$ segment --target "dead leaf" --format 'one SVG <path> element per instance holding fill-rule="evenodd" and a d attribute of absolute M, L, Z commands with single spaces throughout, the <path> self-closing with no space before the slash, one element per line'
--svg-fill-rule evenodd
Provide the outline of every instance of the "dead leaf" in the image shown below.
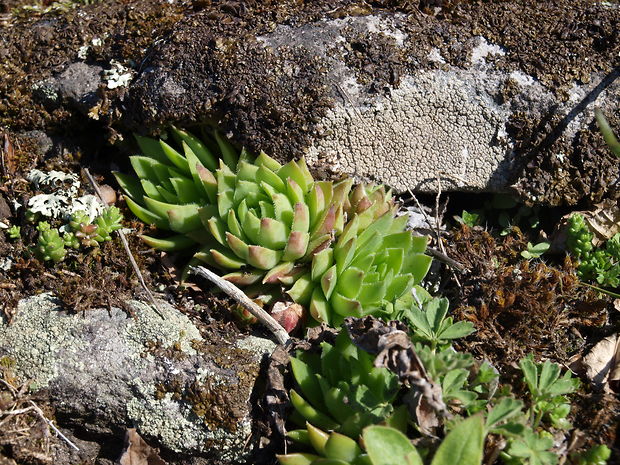
<path fill-rule="evenodd" d="M 578 362 L 583 368 L 586 375 L 596 389 L 602 389 L 608 392 L 611 391 L 617 392 L 620 385 L 620 339 L 616 333 L 603 339 L 596 344 L 589 353 Z"/>
<path fill-rule="evenodd" d="M 358 347 L 372 354 L 377 354 L 374 365 L 378 367 L 385 367 L 398 375 L 400 380 L 411 389 L 404 399 L 409 407 L 410 413 L 414 415 L 421 432 L 427 435 L 434 436 L 441 423 L 440 417 L 451 417 L 442 398 L 441 386 L 435 383 L 429 378 L 422 362 L 416 352 L 406 331 L 407 327 L 402 322 L 392 321 L 387 324 L 373 317 L 369 316 L 362 319 L 350 318 L 345 318 L 345 326 L 354 344 Z"/>
<path fill-rule="evenodd" d="M 167 465 L 167 463 L 159 457 L 158 450 L 150 446 L 140 437 L 135 428 L 128 428 L 126 432 L 124 450 L 122 455 L 119 460 L 119 465 Z"/>
<path fill-rule="evenodd" d="M 13 145 L 7 133 L 3 133 L 3 142 L 1 162 L 2 162 L 1 168 L 4 175 L 11 175 L 15 173 L 16 168 L 15 157 L 15 153 Z"/>

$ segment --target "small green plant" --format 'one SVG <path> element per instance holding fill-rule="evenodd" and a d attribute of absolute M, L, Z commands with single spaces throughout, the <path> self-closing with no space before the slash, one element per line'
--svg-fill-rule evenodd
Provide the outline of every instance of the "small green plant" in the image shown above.
<path fill-rule="evenodd" d="M 611 455 L 611 450 L 607 446 L 603 445 L 597 445 L 579 454 L 573 454 L 571 457 L 571 462 L 575 465 L 605 465 L 610 457 Z"/>
<path fill-rule="evenodd" d="M 323 341 L 320 355 L 307 352 L 299 352 L 296 358 L 291 359 L 292 372 L 301 393 L 293 389 L 289 393 L 296 413 L 291 419 L 300 426 L 304 426 L 306 421 L 317 427 L 338 432 L 356 439 L 364 427 L 385 421 L 395 426 L 400 424 L 400 429 L 406 429 L 408 415 L 404 406 L 396 404 L 400 386 L 397 376 L 385 368 L 373 367 L 374 357 L 353 345 L 346 331 L 342 329 L 333 346 Z"/>
<path fill-rule="evenodd" d="M 550 243 L 544 242 L 533 244 L 528 241 L 526 250 L 521 252 L 521 256 L 526 259 L 532 259 L 539 258 L 546 252 L 547 252 L 550 247 Z"/>
<path fill-rule="evenodd" d="M 38 259 L 44 261 L 52 261 L 56 263 L 63 261 L 66 255 L 66 251 L 63 239 L 60 237 L 58 229 L 52 228 L 48 222 L 43 221 L 38 223 L 37 228 L 39 235 L 36 244 L 33 249 L 33 252 Z"/>
<path fill-rule="evenodd" d="M 571 254 L 579 260 L 577 271 L 580 278 L 585 281 L 595 281 L 600 285 L 604 287 L 618 287 L 620 284 L 620 233 L 615 235 L 607 241 L 604 248 L 594 248 L 592 244 L 593 236 L 588 227 L 582 215 L 578 214 L 574 214 L 569 218 L 568 227 L 567 247 Z"/>
<path fill-rule="evenodd" d="M 553 447 L 553 440 L 552 438 L 536 432 L 528 428 L 524 430 L 521 434 L 513 438 L 510 442 L 507 450 L 501 453 L 502 461 L 508 465 L 555 465 L 558 461 L 558 456 L 549 450 Z"/>
<path fill-rule="evenodd" d="M 213 140 L 202 141 L 186 131 L 171 128 L 178 150 L 169 142 L 136 136 L 143 155 L 129 157 L 137 177 L 114 173 L 126 196 L 127 205 L 138 218 L 161 229 L 177 233 L 167 238 L 142 237 L 148 245 L 167 251 L 189 251 L 194 255 L 189 264 L 205 263 L 224 272 L 224 278 L 238 285 L 281 286 L 294 301 L 305 306 L 314 320 L 338 326 L 346 316 L 359 316 L 391 312 L 395 301 L 423 279 L 430 266 L 431 258 L 425 255 L 426 237 L 415 237 L 405 229 L 407 216 L 396 217 L 396 207 L 390 192 L 381 186 L 362 185 L 352 188 L 352 180 L 346 179 L 337 183 L 314 180 L 303 158 L 283 165 L 262 152 L 256 157 L 244 150 L 238 151 L 216 131 Z"/>
<path fill-rule="evenodd" d="M 18 240 L 21 236 L 21 227 L 14 225 L 7 229 L 7 235 L 10 239 L 14 240 Z"/>
<path fill-rule="evenodd" d="M 529 410 L 530 422 L 533 428 L 537 428 L 544 416 L 557 428 L 567 429 L 572 427 L 566 418 L 570 411 L 570 405 L 565 395 L 574 392 L 579 386 L 579 379 L 573 378 L 569 370 L 560 377 L 560 366 L 547 360 L 543 364 L 535 363 L 531 355 L 518 362 L 522 371 L 531 396 L 531 405 Z"/>
<path fill-rule="evenodd" d="M 448 344 L 455 339 L 465 337 L 474 332 L 474 328 L 471 322 L 460 321 L 455 323 L 452 317 L 447 316 L 449 305 L 448 299 L 444 298 L 434 298 L 416 304 L 412 303 L 410 307 L 403 307 L 399 314 L 399 318 L 408 323 L 412 328 L 414 332 L 414 340 L 418 340 L 429 344 L 433 350 L 437 347 Z"/>
<path fill-rule="evenodd" d="M 463 210 L 461 216 L 455 216 L 455 218 L 459 223 L 464 224 L 470 227 L 473 227 L 479 225 L 482 219 L 483 215 L 481 212 L 471 212 Z"/>

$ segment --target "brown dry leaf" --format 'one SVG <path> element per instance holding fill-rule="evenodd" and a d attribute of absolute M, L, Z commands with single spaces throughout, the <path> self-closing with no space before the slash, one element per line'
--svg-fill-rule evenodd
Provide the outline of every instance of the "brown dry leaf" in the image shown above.
<path fill-rule="evenodd" d="M 126 432 L 124 450 L 122 455 L 119 460 L 119 465 L 167 465 L 167 463 L 159 457 L 158 450 L 150 446 L 140 437 L 135 428 L 128 428 Z"/>
<path fill-rule="evenodd" d="M 580 360 L 580 364 L 584 369 L 586 375 L 595 388 L 607 391 L 614 390 L 616 393 L 620 384 L 620 339 L 616 333 L 603 339 L 596 344 L 589 353 Z"/>
<path fill-rule="evenodd" d="M 450 416 L 443 401 L 441 387 L 430 379 L 407 334 L 405 325 L 399 322 L 393 321 L 386 324 L 376 318 L 369 316 L 362 319 L 352 318 L 345 318 L 345 326 L 354 344 L 358 347 L 372 354 L 377 354 L 374 365 L 378 367 L 385 367 L 397 374 L 402 382 L 412 388 L 405 397 L 405 401 L 409 406 L 410 413 L 414 415 L 421 432 L 433 437 L 441 423 L 440 418 Z"/>
<path fill-rule="evenodd" d="M 16 168 L 15 157 L 15 153 L 13 145 L 9 138 L 8 134 L 4 133 L 3 135 L 2 158 L 1 156 L 2 165 L 1 167 L 4 175 L 11 175 L 15 173 Z"/>

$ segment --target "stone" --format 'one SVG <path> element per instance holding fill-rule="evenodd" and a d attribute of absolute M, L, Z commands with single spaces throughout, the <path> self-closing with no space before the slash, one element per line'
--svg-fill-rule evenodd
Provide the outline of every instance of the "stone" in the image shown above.
<path fill-rule="evenodd" d="M 79 315 L 66 313 L 50 294 L 42 294 L 21 301 L 11 323 L 0 323 L 0 356 L 7 356 L 16 361 L 15 372 L 20 378 L 31 380 L 32 388 L 48 392 L 61 426 L 69 430 L 73 427 L 105 440 L 115 438 L 121 442 L 126 425 L 134 425 L 142 437 L 176 457 L 180 464 L 190 456 L 227 463 L 244 463 L 252 449 L 252 423 L 249 401 L 263 356 L 270 353 L 276 346 L 273 342 L 255 337 L 243 337 L 235 344 L 203 339 L 197 327 L 183 314 L 167 303 L 158 300 L 158 312 L 149 305 L 135 301 L 128 302 L 132 316 L 117 308 L 89 310 Z M 75 463 L 76 457 L 67 456 L 65 450 L 65 463 Z"/>
<path fill-rule="evenodd" d="M 283 160 L 305 155 L 315 170 L 386 183 L 400 191 L 465 190 L 503 192 L 521 180 L 520 192 L 530 201 L 545 201 L 545 186 L 528 176 L 532 159 L 539 167 L 560 154 L 573 162 L 572 174 L 578 173 L 588 147 L 576 142 L 585 132 L 592 133 L 594 101 L 612 115 L 620 97 L 620 86 L 607 59 L 620 49 L 612 33 L 616 6 L 578 1 L 560 4 L 517 1 L 470 6 L 464 2 L 433 17 L 413 8 L 405 13 L 396 8 L 356 10 L 342 6 L 321 13 L 302 7 L 273 22 L 260 21 L 252 9 L 240 13 L 205 11 L 178 23 L 170 35 L 154 46 L 126 96 L 125 124 L 138 131 L 173 122 L 179 124 L 216 120 L 236 141 L 256 151 L 262 149 Z M 597 193 L 585 186 L 567 196 L 598 195 L 618 176 L 618 161 L 606 156 L 600 141 L 586 141 L 605 168 Z M 548 19 L 558 7 L 587 31 L 596 26 L 597 33 L 546 33 Z M 520 30 L 536 32 L 536 45 Z M 547 185 L 564 177 L 559 173 L 544 181 Z M 559 195 L 546 199 L 551 203 L 563 201 Z M 604 44 L 607 55 L 594 44 Z"/>
<path fill-rule="evenodd" d="M 89 65 L 81 62 L 77 62 L 70 65 L 61 73 L 55 79 L 55 86 L 58 90 L 59 96 L 65 99 L 71 104 L 75 106 L 85 113 L 98 101 L 97 90 L 102 81 L 101 77 L 103 69 L 99 66 L 95 65 Z"/>

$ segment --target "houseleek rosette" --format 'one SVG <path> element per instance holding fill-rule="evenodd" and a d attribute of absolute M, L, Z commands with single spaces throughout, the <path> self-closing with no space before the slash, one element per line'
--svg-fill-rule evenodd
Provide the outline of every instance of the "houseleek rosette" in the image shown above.
<path fill-rule="evenodd" d="M 395 216 L 396 208 L 383 196 L 374 196 L 376 201 L 362 208 L 353 209 L 351 218 L 332 247 L 322 250 L 314 255 L 309 271 L 296 281 L 288 293 L 295 301 L 307 306 L 314 320 L 337 326 L 348 316 L 360 317 L 371 314 L 392 313 L 394 302 L 422 280 L 428 271 L 432 259 L 424 254 L 427 238 L 415 236 L 405 229 L 409 216 Z M 357 189 L 351 193 L 350 198 L 355 196 Z"/>
<path fill-rule="evenodd" d="M 282 287 L 294 301 L 307 307 L 315 321 L 337 324 L 346 316 L 360 316 L 381 311 L 390 312 L 393 302 L 421 280 L 429 268 L 431 259 L 423 254 L 427 239 L 415 237 L 405 229 L 408 217 L 397 217 L 393 197 L 382 186 L 359 185 L 352 189 L 352 179 L 336 182 L 314 180 L 303 158 L 283 165 L 261 152 L 256 158 L 244 150 L 238 151 L 215 131 L 213 140 L 202 141 L 185 131 L 171 128 L 176 143 L 136 136 L 143 154 L 129 157 L 138 178 L 120 173 L 114 173 L 125 193 L 128 207 L 142 221 L 176 233 L 168 238 L 141 237 L 152 247 L 167 251 L 189 250 L 194 254 L 190 264 L 205 263 L 222 271 L 225 279 L 242 286 L 275 284 Z"/>
<path fill-rule="evenodd" d="M 344 228 L 344 203 L 353 182 L 345 181 L 335 184 L 325 181 L 315 182 L 303 159 L 282 165 L 264 153 L 255 158 L 243 149 L 239 154 L 226 139 L 215 133 L 215 143 L 206 144 L 187 132 L 172 128 L 182 153 L 166 142 L 137 136 L 143 155 L 129 157 L 139 179 L 115 172 L 118 182 L 125 191 L 128 206 L 141 220 L 178 234 L 164 239 L 143 236 L 144 241 L 153 247 L 168 251 L 194 249 L 194 261 L 204 262 L 225 272 L 225 278 L 239 285 L 249 285 L 262 279 L 263 283 L 288 282 L 300 273 L 300 263 L 311 259 L 314 251 L 328 246 L 334 236 Z"/>

